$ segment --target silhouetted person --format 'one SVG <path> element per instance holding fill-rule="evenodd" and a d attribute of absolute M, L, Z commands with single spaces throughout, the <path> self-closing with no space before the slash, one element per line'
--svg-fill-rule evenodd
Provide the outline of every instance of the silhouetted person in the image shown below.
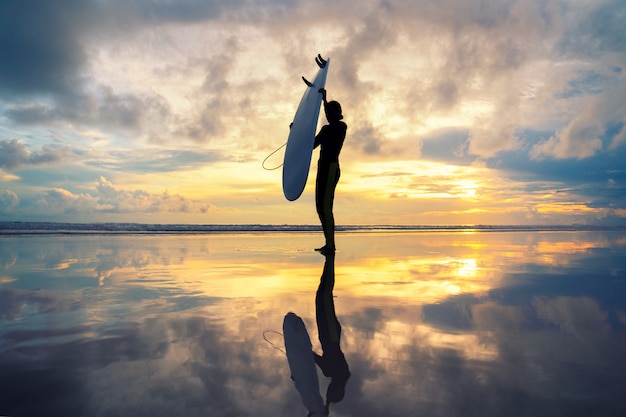
<path fill-rule="evenodd" d="M 316 293 L 316 318 L 319 339 L 323 350 L 322 356 L 314 352 L 314 361 L 326 377 L 330 377 L 331 381 L 327 389 L 326 398 L 326 411 L 328 412 L 329 404 L 341 401 L 344 397 L 346 384 L 351 374 L 346 360 L 340 346 L 341 326 L 335 314 L 333 291 L 335 279 L 334 262 L 335 258 L 334 253 L 327 253 L 323 271 L 318 289 Z"/>
<path fill-rule="evenodd" d="M 323 95 L 324 109 L 328 124 L 323 126 L 315 138 L 314 147 L 320 146 L 320 154 L 318 165 L 316 183 L 316 208 L 323 229 L 325 240 L 325 245 L 317 250 L 324 252 L 331 252 L 335 251 L 334 231 L 335 227 L 333 208 L 335 189 L 340 177 L 339 156 L 346 135 L 347 125 L 342 121 L 343 117 L 340 104 L 336 101 L 327 102 L 326 95 L 326 90 L 322 88 L 318 91 Z"/>

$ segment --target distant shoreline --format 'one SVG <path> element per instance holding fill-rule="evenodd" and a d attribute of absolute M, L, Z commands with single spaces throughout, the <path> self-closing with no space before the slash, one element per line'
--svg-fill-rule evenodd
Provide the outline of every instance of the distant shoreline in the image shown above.
<path fill-rule="evenodd" d="M 227 224 L 153 224 L 131 223 L 73 223 L 51 222 L 0 222 L 0 235 L 73 234 L 191 234 L 275 232 L 320 232 L 322 228 L 318 225 Z M 621 230 L 626 231 L 626 225 L 616 226 L 570 225 L 337 225 L 336 232 L 493 232 L 514 232 L 585 231 L 600 231 Z"/>

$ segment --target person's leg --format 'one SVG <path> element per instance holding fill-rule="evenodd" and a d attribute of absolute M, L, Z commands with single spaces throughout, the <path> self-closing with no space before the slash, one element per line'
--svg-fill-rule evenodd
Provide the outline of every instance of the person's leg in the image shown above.
<path fill-rule="evenodd" d="M 326 172 L 321 172 L 318 165 L 318 171 L 316 181 L 315 199 L 316 205 L 316 210 L 325 236 L 326 234 L 326 218 L 324 210 L 324 202 L 326 194 L 326 186 L 328 177 Z"/>
<path fill-rule="evenodd" d="M 322 225 L 325 238 L 325 249 L 334 250 L 335 248 L 335 241 L 334 237 L 335 225 L 333 210 L 335 190 L 339 179 L 340 173 L 339 168 L 337 163 L 331 163 L 324 182 L 323 193 L 320 197 L 320 209 L 318 209 L 318 213 Z"/>

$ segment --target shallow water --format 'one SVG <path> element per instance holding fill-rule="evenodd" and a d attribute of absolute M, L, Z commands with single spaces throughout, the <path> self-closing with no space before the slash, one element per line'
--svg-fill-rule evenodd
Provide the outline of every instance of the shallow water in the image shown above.
<path fill-rule="evenodd" d="M 305 321 L 315 352 L 323 353 L 318 338 L 315 298 L 326 258 L 310 249 L 320 244 L 320 234 L 275 232 L 180 235 L 45 235 L 0 237 L 0 416 L 64 415 L 69 416 L 306 416 L 307 411 L 292 380 L 281 334 L 283 317 L 291 310 Z M 625 231 L 518 232 L 450 232 L 344 233 L 337 236 L 339 248 L 334 260 L 334 308 L 342 329 L 340 346 L 351 372 L 342 401 L 330 405 L 330 416 L 626 416 L 622 395 L 626 390 L 626 237 Z M 320 393 L 324 399 L 330 379 L 318 371 Z"/>

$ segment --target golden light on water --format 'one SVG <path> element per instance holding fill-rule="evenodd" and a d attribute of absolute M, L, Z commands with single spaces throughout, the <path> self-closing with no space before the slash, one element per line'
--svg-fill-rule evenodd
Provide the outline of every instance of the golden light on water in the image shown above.
<path fill-rule="evenodd" d="M 370 299 L 376 304 L 413 303 L 436 303 L 453 295 L 466 294 L 482 295 L 501 285 L 505 277 L 498 265 L 517 264 L 530 257 L 540 266 L 565 265 L 572 254 L 588 252 L 603 242 L 562 239 L 536 239 L 530 234 L 511 235 L 525 238 L 518 241 L 509 240 L 501 241 L 501 234 L 468 232 L 449 234 L 434 233 L 422 234 L 378 235 L 387 242 L 393 242 L 393 248 L 362 248 L 371 255 L 362 257 L 340 251 L 336 257 L 336 295 L 353 298 Z M 287 244 L 291 249 L 282 255 L 278 252 L 290 235 L 248 235 L 243 241 L 235 235 L 185 237 L 194 248 L 177 254 L 170 249 L 173 239 L 155 240 L 148 245 L 142 245 L 123 252 L 99 250 L 98 259 L 116 257 L 115 262 L 91 268 L 92 259 L 75 256 L 57 261 L 51 268 L 58 271 L 80 268 L 85 276 L 91 275 L 103 286 L 119 285 L 142 286 L 149 282 L 151 286 L 167 288 L 180 287 L 181 291 L 223 298 L 256 298 L 264 300 L 289 294 L 294 297 L 309 299 L 316 290 L 322 271 L 323 257 L 309 250 L 318 242 L 317 235 L 312 234 Z M 338 235 L 339 243 L 357 248 L 362 234 Z M 377 242 L 369 236 L 365 241 Z M 443 241 L 447 246 L 441 247 Z"/>

